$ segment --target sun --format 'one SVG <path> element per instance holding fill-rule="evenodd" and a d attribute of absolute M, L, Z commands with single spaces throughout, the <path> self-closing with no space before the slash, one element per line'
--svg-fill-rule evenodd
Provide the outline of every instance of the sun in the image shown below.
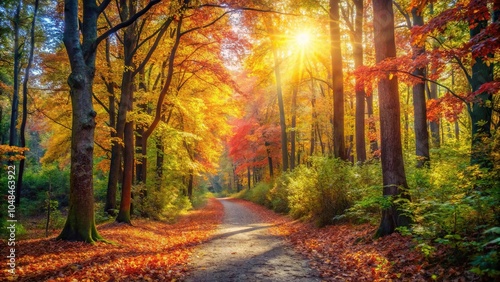
<path fill-rule="evenodd" d="M 310 44 L 312 40 L 312 37 L 310 33 L 308 32 L 302 31 L 304 32 L 300 32 L 295 35 L 295 41 L 298 46 L 302 48 L 308 47 Z"/>

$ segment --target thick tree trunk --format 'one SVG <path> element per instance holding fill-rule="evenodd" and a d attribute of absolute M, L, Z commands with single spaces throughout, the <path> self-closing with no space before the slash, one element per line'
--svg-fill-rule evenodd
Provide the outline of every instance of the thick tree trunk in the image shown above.
<path fill-rule="evenodd" d="M 348 159 L 345 148 L 344 127 L 344 104 L 342 56 L 341 52 L 340 29 L 339 0 L 330 0 L 330 24 L 332 67 L 332 84 L 334 100 L 333 119 L 333 136 L 334 156 L 341 159 L 346 160 Z"/>
<path fill-rule="evenodd" d="M 80 38 L 78 12 L 78 0 L 65 0 L 65 25 L 63 39 L 68 55 L 72 72 L 68 79 L 70 90 L 72 106 L 71 168 L 70 175 L 70 197 L 68 216 L 64 227 L 57 239 L 91 242 L 102 239 L 96 229 L 94 215 L 93 170 L 94 131 L 96 126 L 95 119 L 96 113 L 92 105 L 93 82 L 95 70 L 95 51 L 92 46 L 97 34 L 98 7 L 94 1 L 88 1 L 84 2 L 83 22 L 81 26 L 81 31 L 83 42 L 80 44 Z"/>
<path fill-rule="evenodd" d="M 402 151 L 400 124 L 400 112 L 397 75 L 396 77 L 388 74 L 384 77 L 380 78 L 378 85 L 379 101 L 379 107 L 384 110 L 380 111 L 381 134 L 381 149 L 383 180 L 383 195 L 386 197 L 392 196 L 395 200 L 405 195 L 403 190 L 407 188 Z M 379 62 L 387 58 L 395 57 L 396 53 L 394 33 L 394 18 L 392 4 L 392 0 L 373 0 L 374 20 L 375 45 L 376 61 Z M 402 213 L 397 204 L 393 202 L 392 206 L 383 210 L 382 215 L 381 223 L 376 235 L 383 236 L 393 233 L 398 226 L 407 226 L 409 223 L 409 218 Z"/>
<path fill-rule="evenodd" d="M 413 97 L 414 119 L 414 125 L 416 146 L 417 168 L 430 167 L 429 139 L 429 135 L 427 127 L 427 118 L 425 92 L 425 82 L 423 79 L 413 86 Z M 424 22 L 421 10 L 420 12 L 416 6 L 411 11 L 413 19 L 413 26 L 422 26 Z M 424 45 L 420 45 L 420 42 L 416 42 L 412 47 L 413 51 L 413 59 L 416 59 L 420 56 L 425 53 Z M 425 74 L 425 68 L 417 68 L 413 73 L 415 76 L 424 78 Z"/>

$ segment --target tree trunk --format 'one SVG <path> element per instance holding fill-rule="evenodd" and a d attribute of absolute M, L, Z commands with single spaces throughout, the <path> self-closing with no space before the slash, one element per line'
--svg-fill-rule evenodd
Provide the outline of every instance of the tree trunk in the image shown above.
<path fill-rule="evenodd" d="M 362 163 L 366 161 L 366 152 L 365 129 L 365 99 L 366 95 L 363 84 L 360 79 L 356 79 L 355 86 L 356 99 L 355 120 L 355 137 L 357 161 Z M 353 44 L 353 49 L 354 65 L 356 69 L 361 67 L 364 65 L 363 60 L 363 26 L 364 6 L 362 0 L 353 0 L 356 9 L 354 33 L 352 38 Z"/>
<path fill-rule="evenodd" d="M 131 224 L 130 214 L 131 212 L 131 203 L 134 166 L 134 154 L 135 150 L 134 143 L 134 122 L 126 117 L 128 113 L 133 111 L 134 80 L 135 74 L 133 71 L 135 67 L 133 59 L 137 42 L 136 25 L 132 24 L 124 31 L 124 58 L 126 67 L 122 77 L 122 90 L 118 118 L 118 122 L 125 123 L 117 125 L 117 134 L 118 132 L 118 127 L 123 128 L 123 168 L 121 201 L 118 215 L 115 221 Z M 130 11 L 125 11 L 126 16 L 124 18 L 128 17 L 129 13 L 133 15 L 135 11 L 133 7 L 129 7 Z"/>
<path fill-rule="evenodd" d="M 483 168 L 492 168 L 493 164 L 490 157 L 490 150 L 488 145 L 483 140 L 491 138 L 492 100 L 492 93 L 484 92 L 475 96 L 470 112 L 472 127 L 471 158 L 470 161 L 471 165 L 478 165 Z M 472 79 L 471 80 L 472 91 L 477 91 L 484 83 L 493 82 L 493 64 L 486 64 L 482 57 L 475 56 L 473 51 Z M 478 34 L 487 27 L 488 22 L 485 20 L 472 20 L 469 25 L 475 27 L 469 30 L 471 38 Z M 481 5 L 487 6 L 487 1 L 480 1 Z M 498 20 L 495 15 L 493 20 Z M 494 7 L 498 9 L 498 4 Z"/>
<path fill-rule="evenodd" d="M 20 20 L 20 16 L 22 1 L 19 1 L 17 5 L 16 10 L 14 17 L 13 23 L 14 33 L 14 45 L 13 49 L 14 57 L 13 82 L 13 91 L 11 111 L 11 118 L 9 130 L 9 146 L 18 146 L 18 138 L 17 129 L 19 110 L 19 80 L 20 68 L 21 52 L 19 44 Z M 9 164 L 13 164 L 13 161 L 9 160 Z M 16 202 L 18 200 L 16 196 Z"/>
<path fill-rule="evenodd" d="M 373 95 L 368 95 L 370 96 L 366 96 L 367 110 L 367 114 L 369 119 L 368 128 L 369 136 L 370 148 L 370 152 L 373 156 L 378 149 L 379 151 L 377 132 L 374 116 L 373 105 Z"/>
<path fill-rule="evenodd" d="M 439 127 L 439 121 L 430 121 L 429 124 L 431 141 L 434 148 L 439 148 L 441 144 L 440 130 Z M 438 93 L 437 84 L 431 82 L 430 85 L 429 95 L 428 99 L 438 99 Z M 435 70 L 431 68 L 431 72 L 435 72 Z"/>
<path fill-rule="evenodd" d="M 345 148 L 344 131 L 344 104 L 342 56 L 341 52 L 340 29 L 339 0 L 330 0 L 330 28 L 331 42 L 332 84 L 334 100 L 333 104 L 333 136 L 334 156 L 341 159 L 346 160 L 348 159 Z"/>
<path fill-rule="evenodd" d="M 433 148 L 439 148 L 441 144 L 440 131 L 439 124 L 439 120 L 437 121 L 430 121 L 429 123 L 430 135 L 431 144 Z M 437 84 L 430 82 L 429 92 L 428 95 L 428 99 L 438 99 L 438 91 Z M 431 2 L 429 6 L 430 7 L 430 11 L 431 17 L 434 13 L 434 6 L 432 2 Z M 431 74 L 435 74 L 437 70 L 436 71 L 436 67 L 431 65 L 431 69 L 430 70 Z M 454 74 L 452 69 L 452 71 L 452 81 Z M 434 44 L 434 48 L 436 47 Z M 454 83 L 451 84 L 454 85 Z"/>
<path fill-rule="evenodd" d="M 296 165 L 296 132 L 297 128 L 296 127 L 296 116 L 297 100 L 298 86 L 298 82 L 295 82 L 293 87 L 292 94 L 291 116 L 291 124 L 290 141 L 291 145 L 290 154 L 290 170 L 294 169 Z"/>
<path fill-rule="evenodd" d="M 109 171 L 105 206 L 103 210 L 111 216 L 116 216 L 116 197 L 118 181 L 120 176 L 121 158 L 121 152 L 122 154 L 121 145 L 115 140 L 112 141 L 110 164 L 110 171 Z M 112 138 L 118 138 L 117 130 L 116 116 L 115 97 L 114 89 L 115 83 L 111 80 L 106 82 L 107 92 L 108 90 L 109 118 L 109 124 L 111 128 L 115 129 L 115 131 L 110 133 Z M 109 38 L 106 41 L 106 59 L 109 73 L 112 69 L 109 46 Z M 123 138 L 123 133 L 119 138 Z"/>
<path fill-rule="evenodd" d="M 416 148 L 417 168 L 430 167 L 429 139 L 429 135 L 427 125 L 426 101 L 425 96 L 425 82 L 423 79 L 414 85 L 413 86 L 413 97 L 414 119 L 414 124 Z M 416 6 L 411 10 L 413 21 L 413 26 L 421 26 L 425 23 L 421 12 Z M 412 47 L 413 51 L 413 58 L 414 60 L 425 53 L 425 49 L 423 45 L 420 45 L 420 42 L 414 42 Z M 421 67 L 414 70 L 413 74 L 417 77 L 425 78 L 425 68 Z"/>
<path fill-rule="evenodd" d="M 119 212 L 116 219 L 116 222 L 131 224 L 131 215 L 132 189 L 133 177 L 134 165 L 134 127 L 133 122 L 128 122 L 125 124 L 124 135 L 124 141 L 125 147 L 123 155 L 123 174 L 122 189 L 120 207 Z"/>
<path fill-rule="evenodd" d="M 282 171 L 288 171 L 289 167 L 288 154 L 288 145 L 286 123 L 284 106 L 282 90 L 282 82 L 280 69 L 279 64 L 280 66 L 277 47 L 275 43 L 275 33 L 273 25 L 271 20 L 266 18 L 267 19 L 266 24 L 269 35 L 270 33 L 271 46 L 273 54 L 274 66 L 274 70 L 276 83 L 276 87 L 278 102 L 279 114 L 280 122 L 281 142 L 282 164 Z"/>
<path fill-rule="evenodd" d="M 192 201 L 193 193 L 194 177 L 194 173 L 192 169 L 190 169 L 189 173 L 189 177 L 187 191 L 187 195 L 190 201 Z"/>
<path fill-rule="evenodd" d="M 83 23 L 79 25 L 78 0 L 65 0 L 65 21 L 63 39 L 68 55 L 71 67 L 71 73 L 68 79 L 72 105 L 72 122 L 71 155 L 69 210 L 65 225 L 57 239 L 91 242 L 102 239 L 99 235 L 95 226 L 94 211 L 93 172 L 93 159 L 95 120 L 96 113 L 92 105 L 93 82 L 95 71 L 95 58 L 96 52 L 92 45 L 97 36 L 97 21 L 99 12 L 95 1 L 84 1 L 83 6 Z M 83 42 L 79 42 L 81 33 Z M 82 29 L 80 34 L 79 27 Z"/>
<path fill-rule="evenodd" d="M 380 112 L 381 134 L 381 149 L 383 180 L 383 193 L 384 197 L 394 197 L 394 200 L 402 196 L 406 198 L 404 191 L 407 187 L 402 150 L 400 124 L 400 114 L 397 76 L 387 74 L 379 80 L 378 86 L 379 100 L 379 107 L 384 110 Z M 395 57 L 396 53 L 394 33 L 394 18 L 392 4 L 392 0 L 373 0 L 374 22 L 374 32 L 376 60 L 378 63 L 387 58 Z M 376 236 L 383 236 L 393 233 L 398 226 L 407 226 L 409 223 L 409 218 L 402 213 L 397 204 L 393 202 L 391 207 L 383 210 L 382 215 L 381 223 L 378 229 Z"/>
<path fill-rule="evenodd" d="M 22 110 L 23 108 L 20 130 L 20 147 L 25 148 L 26 146 L 25 130 L 27 121 L 28 107 L 27 109 L 28 95 L 28 83 L 34 54 L 35 38 L 35 25 L 38 11 L 39 1 L 35 0 L 33 14 L 33 16 L 30 33 L 30 48 L 28 62 L 25 71 L 23 85 L 23 97 Z M 21 190 L 23 186 L 23 178 L 25 167 L 25 158 L 20 160 L 18 172 L 18 178 L 16 184 L 16 192 L 15 205 L 19 208 L 21 194 Z"/>
<path fill-rule="evenodd" d="M 268 162 L 270 178 L 272 179 L 274 175 L 273 167 L 273 163 L 270 149 L 268 148 L 266 149 L 267 153 Z M 266 141 L 266 147 L 268 146 Z"/>

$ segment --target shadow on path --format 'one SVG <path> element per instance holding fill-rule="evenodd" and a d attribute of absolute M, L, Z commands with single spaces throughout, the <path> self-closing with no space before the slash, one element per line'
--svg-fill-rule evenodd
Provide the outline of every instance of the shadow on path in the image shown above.
<path fill-rule="evenodd" d="M 296 253 L 279 238 L 270 234 L 267 230 L 274 225 L 265 223 L 259 216 L 240 204 L 224 199 L 219 199 L 225 208 L 225 215 L 222 223 L 215 238 L 203 245 L 191 256 L 190 272 L 184 281 L 287 281 L 321 281 L 316 273 L 308 266 L 308 261 Z"/>

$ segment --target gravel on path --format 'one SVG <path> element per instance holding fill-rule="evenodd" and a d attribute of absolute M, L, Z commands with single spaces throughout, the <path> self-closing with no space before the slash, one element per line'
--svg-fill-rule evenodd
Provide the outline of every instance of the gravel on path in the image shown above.
<path fill-rule="evenodd" d="M 189 266 L 190 271 L 184 280 L 189 282 L 208 281 L 224 282 L 230 281 L 321 281 L 317 273 L 309 267 L 308 261 L 298 254 L 280 238 L 272 235 L 267 231 L 272 225 L 265 222 L 257 215 L 244 206 L 226 199 L 217 199 L 223 204 L 225 212 L 224 219 L 214 239 L 201 246 L 192 254 Z"/>

